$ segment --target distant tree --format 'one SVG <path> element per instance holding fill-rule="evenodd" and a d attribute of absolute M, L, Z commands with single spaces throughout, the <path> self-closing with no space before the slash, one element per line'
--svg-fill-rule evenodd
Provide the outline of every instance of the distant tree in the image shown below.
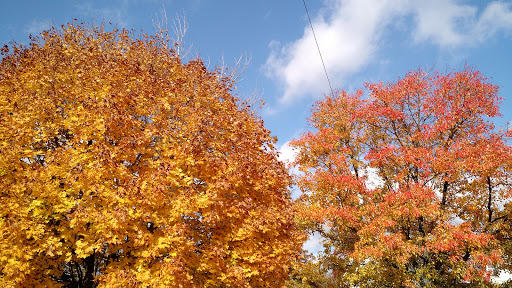
<path fill-rule="evenodd" d="M 343 91 L 337 95 L 327 97 L 315 105 L 310 122 L 315 131 L 306 133 L 298 140 L 293 141 L 292 146 L 299 150 L 295 164 L 303 173 L 296 181 L 304 193 L 300 200 L 301 219 L 310 232 L 317 231 L 326 238 L 326 254 L 318 260 L 327 268 L 325 276 L 331 277 L 341 285 L 353 285 L 357 287 L 466 287 L 487 286 L 493 272 L 511 269 L 512 205 L 512 149 L 507 143 L 510 132 L 496 131 L 491 119 L 499 115 L 498 87 L 490 83 L 477 71 L 468 68 L 458 73 L 428 75 L 424 71 L 411 72 L 395 83 L 366 84 L 369 94 L 365 97 L 363 90 L 351 95 Z"/>
<path fill-rule="evenodd" d="M 303 257 L 299 262 L 298 260 L 289 279 L 286 283 L 286 287 L 295 288 L 339 288 L 350 287 L 338 284 L 335 278 L 330 276 L 330 272 L 326 265 L 326 261 L 317 261 L 313 255 L 308 255 L 307 257 Z"/>
<path fill-rule="evenodd" d="M 173 47 L 168 47 L 165 32 L 152 36 L 135 36 L 134 31 L 86 27 L 82 24 L 70 24 L 43 32 L 40 39 L 33 38 L 28 46 L 14 44 L 3 47 L 0 68 L 0 282 L 3 287 L 267 287 L 283 284 L 301 246 L 294 223 L 288 186 L 290 180 L 285 168 L 277 159 L 274 139 L 251 109 L 232 94 L 233 84 L 231 79 L 220 76 L 219 71 L 209 72 L 198 58 L 183 64 Z"/>

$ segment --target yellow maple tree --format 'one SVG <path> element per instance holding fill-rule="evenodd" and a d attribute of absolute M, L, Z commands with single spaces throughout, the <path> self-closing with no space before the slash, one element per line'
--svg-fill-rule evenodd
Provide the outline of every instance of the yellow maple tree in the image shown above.
<path fill-rule="evenodd" d="M 0 281 L 8 287 L 261 287 L 281 285 L 287 277 L 291 264 L 300 249 L 300 238 L 294 225 L 288 186 L 290 180 L 285 168 L 277 159 L 275 140 L 263 126 L 263 121 L 232 93 L 233 80 L 221 76 L 220 70 L 209 71 L 199 59 L 184 63 L 165 39 L 165 33 L 136 36 L 133 31 L 94 27 L 73 23 L 43 32 L 40 38 L 32 38 L 28 47 L 14 43 L 3 47 L 0 70 Z"/>

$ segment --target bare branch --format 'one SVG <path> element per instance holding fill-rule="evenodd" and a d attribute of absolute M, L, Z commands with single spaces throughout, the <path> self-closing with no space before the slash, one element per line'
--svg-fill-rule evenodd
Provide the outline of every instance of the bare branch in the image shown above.
<path fill-rule="evenodd" d="M 186 57 L 189 53 L 192 47 L 191 46 L 183 50 L 184 44 L 184 39 L 188 29 L 188 26 L 185 13 L 181 14 L 177 13 L 172 24 L 172 35 L 169 35 L 170 31 L 169 27 L 168 18 L 166 11 L 163 6 L 159 14 L 157 13 L 155 17 L 152 21 L 157 34 L 161 35 L 163 42 L 167 44 L 167 48 L 171 47 L 175 50 L 176 54 L 182 58 Z"/>

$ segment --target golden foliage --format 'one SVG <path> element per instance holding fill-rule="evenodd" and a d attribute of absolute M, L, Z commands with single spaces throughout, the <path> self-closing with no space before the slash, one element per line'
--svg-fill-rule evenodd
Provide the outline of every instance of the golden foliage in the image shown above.
<path fill-rule="evenodd" d="M 19 45 L 3 46 L 0 72 L 0 283 L 15 287 L 59 287 L 79 282 L 100 287 L 259 287 L 275 286 L 284 281 L 300 247 L 295 229 L 288 190 L 289 176 L 276 157 L 275 142 L 258 117 L 232 95 L 232 81 L 206 69 L 199 59 L 183 64 L 175 52 L 164 44 L 161 35 L 134 37 L 132 31 L 107 31 L 103 28 L 87 28 L 82 25 L 69 25 L 43 32 L 41 39 L 33 39 L 28 47 Z"/>

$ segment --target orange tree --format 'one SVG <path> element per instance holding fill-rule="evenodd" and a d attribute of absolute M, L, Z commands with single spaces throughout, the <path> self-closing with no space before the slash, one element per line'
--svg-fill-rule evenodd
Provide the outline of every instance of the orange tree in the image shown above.
<path fill-rule="evenodd" d="M 511 268 L 510 248 L 512 212 L 511 193 L 512 159 L 511 148 L 507 143 L 508 132 L 497 131 L 490 120 L 499 114 L 498 87 L 490 83 L 477 71 L 468 68 L 458 73 L 428 75 L 422 71 L 411 72 L 395 83 L 366 84 L 368 95 L 361 91 L 351 95 L 343 91 L 335 96 L 329 96 L 315 105 L 310 122 L 315 131 L 307 133 L 291 144 L 299 150 L 295 164 L 303 173 L 296 181 L 304 193 L 300 201 L 302 223 L 310 232 L 317 231 L 325 237 L 325 251 L 319 262 L 336 282 L 336 287 L 444 287 L 462 285 L 487 285 L 493 272 Z"/>
<path fill-rule="evenodd" d="M 152 36 L 134 36 L 133 32 L 122 30 L 107 31 L 102 27 L 89 29 L 83 25 L 70 24 L 59 29 L 52 28 L 26 46 L 15 44 L 3 46 L 0 73 L 0 281 L 6 287 L 264 287 L 283 283 L 300 247 L 293 220 L 288 189 L 290 179 L 284 167 L 276 158 L 275 140 L 250 108 L 232 94 L 233 84 L 230 79 L 221 77 L 220 71 L 208 71 L 199 59 L 184 64 L 165 39 L 165 32 Z"/>

